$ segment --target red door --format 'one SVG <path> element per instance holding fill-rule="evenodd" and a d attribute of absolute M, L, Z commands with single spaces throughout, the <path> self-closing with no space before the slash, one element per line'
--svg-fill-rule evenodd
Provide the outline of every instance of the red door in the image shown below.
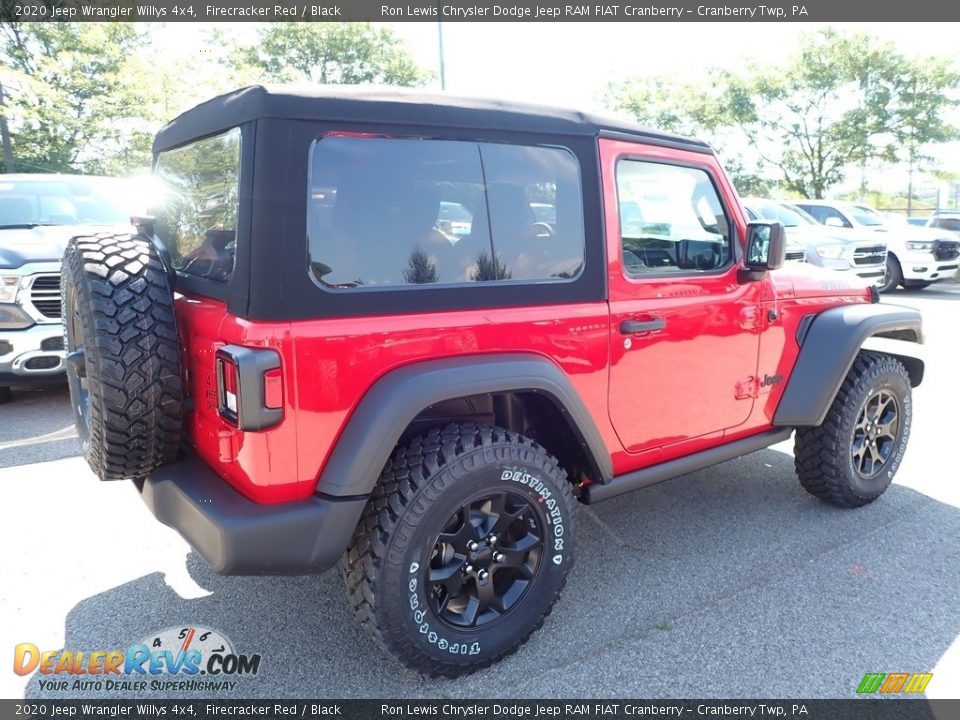
<path fill-rule="evenodd" d="M 725 430 L 745 423 L 754 405 L 751 381 L 756 371 L 761 328 L 760 305 L 768 280 L 739 283 L 737 273 L 745 224 L 735 195 L 713 155 L 613 140 L 600 139 L 609 265 L 608 269 L 611 316 L 611 360 L 609 406 L 612 423 L 627 452 L 634 453 L 662 448 L 665 461 L 671 454 L 669 445 L 695 439 L 705 447 L 718 442 Z"/>

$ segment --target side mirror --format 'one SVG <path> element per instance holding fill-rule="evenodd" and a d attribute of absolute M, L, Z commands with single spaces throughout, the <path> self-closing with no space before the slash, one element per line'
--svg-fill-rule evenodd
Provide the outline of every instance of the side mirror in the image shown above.
<path fill-rule="evenodd" d="M 783 225 L 778 222 L 754 222 L 747 225 L 747 251 L 744 266 L 741 271 L 741 280 L 758 280 L 766 271 L 780 268 L 785 263 L 786 249 L 786 235 Z"/>
<path fill-rule="evenodd" d="M 830 227 L 838 227 L 842 228 L 846 226 L 844 223 L 839 217 L 831 216 L 826 218 L 823 224 Z"/>

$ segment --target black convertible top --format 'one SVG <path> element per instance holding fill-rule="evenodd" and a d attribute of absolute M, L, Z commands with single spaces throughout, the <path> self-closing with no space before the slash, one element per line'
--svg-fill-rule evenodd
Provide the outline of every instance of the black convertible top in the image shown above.
<path fill-rule="evenodd" d="M 448 128 L 478 128 L 546 134 L 595 136 L 603 132 L 627 134 L 638 138 L 704 152 L 711 152 L 709 146 L 702 142 L 649 130 L 629 122 L 569 110 L 512 102 L 452 96 L 405 89 L 346 86 L 274 86 L 254 85 L 223 94 L 186 111 L 161 129 L 154 140 L 153 149 L 155 153 L 262 118 L 275 118 L 331 122 L 430 125 Z"/>

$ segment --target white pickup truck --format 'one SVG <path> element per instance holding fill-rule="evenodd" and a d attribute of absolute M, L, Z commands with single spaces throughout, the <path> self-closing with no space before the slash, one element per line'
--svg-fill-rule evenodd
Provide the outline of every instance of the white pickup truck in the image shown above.
<path fill-rule="evenodd" d="M 920 227 L 892 224 L 871 208 L 862 205 L 829 200 L 805 200 L 792 203 L 814 217 L 818 222 L 837 229 L 860 233 L 868 231 L 877 233 L 887 245 L 888 249 L 885 274 L 880 288 L 880 292 L 888 292 L 899 286 L 910 289 L 919 289 L 941 280 L 951 278 L 957 272 L 960 255 L 960 241 L 955 234 L 942 228 Z"/>

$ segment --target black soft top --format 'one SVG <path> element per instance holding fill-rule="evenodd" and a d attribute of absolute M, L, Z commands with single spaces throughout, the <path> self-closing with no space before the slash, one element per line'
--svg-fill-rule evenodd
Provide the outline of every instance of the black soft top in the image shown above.
<path fill-rule="evenodd" d="M 262 118 L 272 118 L 352 123 L 381 123 L 389 125 L 430 125 L 448 128 L 479 128 L 544 134 L 597 136 L 602 132 L 619 133 L 703 152 L 711 152 L 709 146 L 702 142 L 649 130 L 629 122 L 575 111 L 513 102 L 452 96 L 405 89 L 346 86 L 269 86 L 257 85 L 243 88 L 218 96 L 183 113 L 161 129 L 154 140 L 153 149 L 155 153 Z"/>

